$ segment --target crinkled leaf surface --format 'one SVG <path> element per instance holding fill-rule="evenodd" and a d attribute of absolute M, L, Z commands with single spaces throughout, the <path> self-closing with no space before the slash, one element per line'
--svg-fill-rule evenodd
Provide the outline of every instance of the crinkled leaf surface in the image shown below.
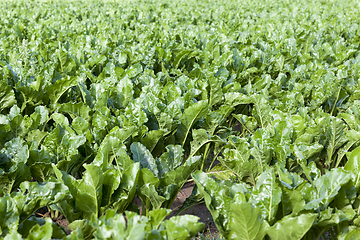
<path fill-rule="evenodd" d="M 267 220 L 271 225 L 274 221 L 278 208 L 278 204 L 280 203 L 282 194 L 281 188 L 277 185 L 276 177 L 273 169 L 269 169 L 261 174 L 256 182 L 256 186 L 251 196 L 249 201 L 255 206 L 261 209 L 261 214 L 262 218 Z"/>

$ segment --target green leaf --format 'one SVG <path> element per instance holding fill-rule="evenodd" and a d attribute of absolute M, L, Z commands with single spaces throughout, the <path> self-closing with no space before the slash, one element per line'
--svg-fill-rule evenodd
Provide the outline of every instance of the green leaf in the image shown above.
<path fill-rule="evenodd" d="M 149 219 L 147 229 L 149 231 L 151 231 L 151 229 L 159 229 L 159 227 L 160 225 L 171 212 L 171 210 L 162 208 L 163 209 L 156 209 L 149 212 L 149 216 L 148 217 Z"/>
<path fill-rule="evenodd" d="M 133 142 L 130 147 L 131 151 L 133 154 L 133 158 L 135 162 L 139 162 L 142 168 L 146 168 L 152 171 L 155 176 L 158 176 L 159 174 L 157 167 L 156 161 L 155 160 L 150 152 L 145 146 L 138 142 Z"/>
<path fill-rule="evenodd" d="M 33 114 L 38 114 L 40 116 L 39 123 L 40 124 L 44 124 L 49 118 L 49 112 L 47 108 L 43 106 L 38 106 L 36 107 L 35 108 L 35 113 L 32 114 L 31 117 Z"/>
<path fill-rule="evenodd" d="M 231 205 L 231 215 L 230 226 L 229 239 L 254 240 L 261 240 L 265 235 L 266 231 L 266 224 L 261 218 L 260 209 L 256 208 L 250 203 L 246 202 L 239 203 L 241 204 L 233 203 Z"/>
<path fill-rule="evenodd" d="M 344 225 L 349 221 L 353 219 L 356 215 L 356 211 L 354 210 L 352 205 L 347 205 L 340 210 L 335 208 L 336 209 L 329 207 L 324 210 L 320 212 L 320 216 L 317 218 L 319 219 L 316 224 L 318 226 L 322 227 L 337 224 L 344 224 Z"/>
<path fill-rule="evenodd" d="M 199 222 L 198 223 L 199 217 L 191 215 L 184 215 L 182 216 L 176 216 L 172 217 L 163 224 L 166 229 L 167 235 L 170 239 L 189 239 L 196 236 L 196 234 L 203 230 L 206 224 Z"/>
<path fill-rule="evenodd" d="M 125 218 L 122 214 L 118 214 L 113 210 L 108 211 L 100 219 L 94 218 L 90 221 L 91 226 L 95 229 L 94 234 L 95 239 L 140 239 L 138 240 L 147 239 L 189 239 L 194 236 L 204 228 L 204 224 L 197 221 L 200 219 L 195 216 L 187 215 L 176 217 L 172 217 L 167 220 L 164 219 L 170 212 L 170 210 L 164 209 L 158 209 L 149 212 L 148 217 L 140 216 L 133 212 L 125 211 Z"/>
<path fill-rule="evenodd" d="M 184 146 L 187 138 L 191 129 L 191 128 L 195 122 L 205 115 L 208 108 L 208 104 L 204 101 L 199 101 L 186 109 L 183 114 L 179 119 L 180 123 L 177 130 L 176 135 L 178 142 L 182 145 L 180 146 Z"/>
<path fill-rule="evenodd" d="M 294 215 L 298 214 L 304 209 L 306 204 L 303 196 L 301 191 L 296 189 L 289 189 L 285 186 L 281 185 L 282 193 L 282 207 L 283 215 L 286 215 L 291 213 Z"/>
<path fill-rule="evenodd" d="M 347 154 L 348 160 L 344 167 L 344 170 L 348 171 L 353 173 L 352 179 L 356 188 L 358 188 L 360 184 L 360 147 L 358 147 L 351 152 L 352 153 Z"/>
<path fill-rule="evenodd" d="M 78 77 L 66 77 L 56 81 L 54 84 L 50 85 L 46 88 L 46 92 L 52 104 L 53 104 L 57 103 L 63 94 L 69 89 L 74 86 L 77 86 L 78 82 Z"/>
<path fill-rule="evenodd" d="M 143 68 L 141 64 L 139 63 L 135 63 L 130 66 L 130 67 L 126 69 L 125 74 L 127 76 L 130 78 L 133 78 L 137 76 L 142 72 L 143 72 Z"/>
<path fill-rule="evenodd" d="M 108 167 L 115 159 L 117 164 L 123 169 L 128 167 L 128 165 L 132 163 L 131 159 L 129 157 L 126 152 L 126 148 L 122 143 L 136 131 L 136 127 L 122 128 L 114 127 L 106 136 L 103 141 L 102 141 L 94 160 L 93 163 L 94 164 L 101 167 L 104 172 Z"/>
<path fill-rule="evenodd" d="M 360 123 L 358 118 L 356 118 L 356 115 L 352 114 L 345 113 L 341 113 L 340 115 L 339 113 L 339 118 L 340 117 L 348 124 L 351 129 L 352 130 L 359 131 L 360 129 L 359 127 Z"/>
<path fill-rule="evenodd" d="M 259 173 L 261 173 L 261 166 L 254 159 L 250 159 L 250 152 L 249 145 L 248 141 L 244 138 L 235 137 L 234 135 L 229 138 L 229 143 L 233 145 L 237 149 L 230 149 L 226 148 L 223 152 L 224 158 L 219 158 L 220 162 L 230 170 L 233 171 L 241 180 L 245 177 L 250 178 L 246 180 L 255 184 L 255 180 Z"/>
<path fill-rule="evenodd" d="M 336 168 L 327 173 L 314 181 L 314 184 L 317 189 L 319 196 L 325 199 L 326 204 L 330 203 L 332 199 L 336 196 L 341 187 L 345 184 L 350 180 L 350 176 L 347 172 L 340 168 Z"/>
<path fill-rule="evenodd" d="M 265 96 L 263 95 L 255 94 L 250 96 L 254 104 L 253 115 L 256 119 L 261 127 L 265 127 L 270 120 L 270 117 L 269 112 L 271 108 L 269 105 L 267 100 Z"/>
<path fill-rule="evenodd" d="M 339 148 L 348 141 L 344 131 L 345 131 L 345 125 L 343 121 L 341 119 L 332 117 L 330 119 L 329 128 L 326 130 L 325 135 L 327 139 L 326 148 L 327 154 L 327 158 L 326 162 L 328 166 L 329 165 L 331 161 L 336 150 Z"/>
<path fill-rule="evenodd" d="M 14 190 L 18 188 L 21 182 L 31 179 L 29 167 L 26 164 L 29 157 L 29 152 L 28 147 L 22 139 L 18 138 L 13 138 L 12 140 L 6 143 L 4 147 L 0 151 L 0 195 L 10 193 Z"/>
<path fill-rule="evenodd" d="M 289 216 L 291 215 L 286 216 L 279 221 L 277 222 L 271 227 L 267 230 L 267 234 L 269 235 L 271 239 L 281 239 L 298 240 L 302 239 L 302 238 L 312 226 L 316 217 L 317 217 L 317 214 L 307 213 L 309 214 L 302 214 L 298 216 L 294 217 Z"/>
<path fill-rule="evenodd" d="M 130 239 L 143 239 L 143 236 L 146 234 L 144 230 L 146 226 L 146 224 L 148 220 L 146 217 L 137 215 L 136 213 L 130 212 L 126 212 L 127 222 L 127 238 Z"/>
<path fill-rule="evenodd" d="M 20 184 L 20 191 L 14 194 L 13 198 L 16 203 L 18 210 L 20 214 L 20 223 L 27 219 L 31 215 L 40 208 L 48 205 L 55 204 L 65 199 L 69 193 L 69 190 L 63 183 L 49 181 L 45 183 L 29 182 L 24 182 Z"/>
<path fill-rule="evenodd" d="M 240 93 L 236 92 L 232 92 L 230 93 L 226 93 L 225 96 L 225 104 L 231 106 L 236 106 L 242 104 L 248 104 L 252 103 L 252 98 L 251 100 L 250 96 Z"/>
<path fill-rule="evenodd" d="M 111 203 L 113 208 L 119 212 L 124 212 L 126 208 L 129 204 L 133 202 L 138 184 L 139 179 L 140 175 L 140 163 L 133 163 L 122 172 L 122 176 L 120 184 L 120 188 L 116 189 L 114 193 L 111 197 L 112 203 Z"/>
<path fill-rule="evenodd" d="M 266 129 L 260 128 L 256 130 L 251 139 L 250 146 L 250 150 L 251 156 L 253 156 L 257 164 L 261 170 L 260 173 L 265 170 L 265 168 L 270 162 L 272 158 L 273 150 L 272 152 L 273 144 L 273 140 L 272 140 L 270 131 Z"/>
<path fill-rule="evenodd" d="M 71 126 L 75 131 L 78 135 L 88 134 L 87 133 L 89 132 L 90 122 L 88 122 L 84 119 L 80 117 L 77 117 L 72 121 Z"/>
<path fill-rule="evenodd" d="M 204 129 L 193 129 L 192 132 L 193 141 L 190 143 L 191 147 L 190 157 L 195 155 L 199 152 L 202 147 L 208 144 L 213 142 L 225 144 L 225 143 L 221 138 L 216 135 L 210 136 L 206 130 Z"/>
<path fill-rule="evenodd" d="M 161 187 L 166 190 L 162 193 L 166 196 L 167 200 L 168 201 L 164 202 L 163 207 L 165 207 L 170 208 L 178 193 L 185 182 L 190 176 L 191 173 L 198 167 L 201 160 L 201 156 L 194 156 L 196 157 L 192 157 L 186 161 L 185 165 L 181 166 L 180 166 L 172 171 L 171 171 L 164 173 L 160 180 L 160 187 Z"/>
<path fill-rule="evenodd" d="M 83 240 L 85 239 L 82 232 L 81 228 L 77 228 L 77 229 L 73 231 L 68 235 L 64 238 L 62 239 L 67 240 Z"/>
<path fill-rule="evenodd" d="M 287 159 L 287 158 L 291 156 L 291 151 L 290 147 L 292 142 L 293 130 L 292 124 L 288 121 L 280 120 L 273 124 L 273 128 L 275 133 L 272 139 L 273 139 L 273 143 L 272 145 L 274 150 L 274 154 L 278 162 L 285 163 Z"/>
<path fill-rule="evenodd" d="M 213 75 L 214 74 L 209 74 L 206 79 L 207 79 L 208 83 L 209 91 L 208 91 L 209 96 L 208 103 L 209 101 L 209 106 L 212 106 L 219 103 L 223 101 L 224 96 L 223 95 L 223 85 L 227 79 L 229 75 L 229 71 L 224 67 L 222 67 Z"/>
<path fill-rule="evenodd" d="M 131 214 L 128 211 L 126 215 L 128 221 L 127 225 L 124 218 L 121 214 L 117 214 L 112 210 L 108 210 L 106 214 L 99 219 L 98 222 L 93 222 L 92 224 L 97 227 L 94 233 L 94 237 L 97 239 L 144 239 L 145 235 L 146 218 L 142 216 Z"/>
<path fill-rule="evenodd" d="M 282 191 L 282 207 L 283 215 L 287 215 L 291 213 L 297 214 L 304 209 L 305 205 L 305 201 L 301 191 L 296 188 L 305 182 L 298 174 L 288 172 L 287 169 L 279 164 L 276 165 L 279 178 L 280 182 L 281 182 L 280 186 Z"/>
<path fill-rule="evenodd" d="M 215 133 L 219 128 L 227 119 L 234 110 L 234 107 L 226 105 L 221 105 L 217 110 L 209 112 L 205 117 L 205 121 L 204 128 L 208 131 L 210 135 L 214 135 Z"/>
<path fill-rule="evenodd" d="M 43 228 L 47 221 L 45 219 L 41 218 L 37 218 L 33 216 L 26 220 L 19 226 L 18 231 L 24 238 L 27 238 L 31 232 L 33 228 L 35 229 L 39 227 L 40 225 L 40 228 Z M 52 232 L 52 238 L 61 239 L 65 237 L 67 235 L 66 234 L 64 229 L 60 228 L 60 226 L 55 223 L 53 223 L 51 224 Z M 37 226 L 38 224 L 38 227 L 34 227 Z"/>
<path fill-rule="evenodd" d="M 52 168 L 51 158 L 44 149 L 38 150 L 39 149 L 34 149 L 29 151 L 29 158 L 27 162 L 27 164 L 30 168 L 31 174 L 34 179 L 39 182 L 46 182 L 53 173 Z"/>
<path fill-rule="evenodd" d="M 260 208 L 262 217 L 263 219 L 267 220 L 270 225 L 275 221 L 275 217 L 278 209 L 278 204 L 280 203 L 282 194 L 281 188 L 277 184 L 276 177 L 272 168 L 262 173 L 259 177 L 256 183 L 256 186 L 249 200 L 254 206 Z"/>
<path fill-rule="evenodd" d="M 241 114 L 232 114 L 232 116 L 236 118 L 242 125 L 245 129 L 249 131 L 249 133 L 253 133 L 253 132 L 258 126 L 258 124 L 256 120 L 253 116 L 249 116 Z"/>
<path fill-rule="evenodd" d="M 56 176 L 59 181 L 67 186 L 71 194 L 74 198 L 76 198 L 77 192 L 79 185 L 79 183 L 74 177 L 67 173 L 63 171 L 61 171 L 55 166 L 57 165 L 52 164 L 53 169 Z"/>
<path fill-rule="evenodd" d="M 293 147 L 292 151 L 297 158 L 301 160 L 306 160 L 317 154 L 321 152 L 324 147 L 323 145 L 316 143 L 312 144 L 302 144 L 296 145 L 298 144 L 293 145 Z"/>
<path fill-rule="evenodd" d="M 354 228 L 349 231 L 349 232 L 341 234 L 338 239 L 341 240 L 355 240 L 360 238 L 360 229 L 358 228 Z"/>
<path fill-rule="evenodd" d="M 100 167 L 91 164 L 89 165 L 84 165 L 86 170 L 83 176 L 83 178 L 80 182 L 78 186 L 77 193 L 75 201 L 76 205 L 80 211 L 82 211 L 85 219 L 90 219 L 93 214 L 97 216 L 99 212 L 102 199 L 102 190 L 104 181 L 104 177 Z"/>
<path fill-rule="evenodd" d="M 65 104 L 61 104 L 57 110 L 61 113 L 68 113 L 74 120 L 76 117 L 80 117 L 88 121 L 90 120 L 90 111 L 91 111 L 90 107 L 89 107 L 83 103 L 63 103 Z"/>
<path fill-rule="evenodd" d="M 46 136 L 42 145 L 42 146 L 47 152 L 51 158 L 52 162 L 56 163 L 59 169 L 70 173 L 75 174 L 81 166 L 83 162 L 87 158 L 83 158 L 79 151 L 80 147 L 85 145 L 86 141 L 86 137 L 82 135 L 76 135 L 74 131 L 68 126 L 68 122 L 66 118 L 62 118 L 63 114 L 56 114 L 56 121 L 62 122 L 62 126 L 58 125 Z"/>
<path fill-rule="evenodd" d="M 18 210 L 14 201 L 9 195 L 0 198 L 0 216 L 2 216 L 0 219 L 0 228 L 2 232 L 2 234 L 0 234 L 0 236 L 4 236 L 15 229 L 17 229 L 19 222 L 20 219 Z"/>
<path fill-rule="evenodd" d="M 321 172 L 319 168 L 317 168 L 316 164 L 314 162 L 310 162 L 307 167 L 303 162 L 299 162 L 300 165 L 303 170 L 303 171 L 309 182 L 313 184 L 313 182 L 317 179 L 321 177 Z"/>
<path fill-rule="evenodd" d="M 15 227 L 11 232 L 4 237 L 4 240 L 23 240 L 23 239 L 19 233 L 17 231 Z"/>
<path fill-rule="evenodd" d="M 338 150 L 336 163 L 335 167 L 338 167 L 340 164 L 342 160 L 344 155 L 348 152 L 350 148 L 360 140 L 360 132 L 357 132 L 353 130 L 350 130 L 346 131 L 346 136 L 349 141 L 342 147 Z"/>
<path fill-rule="evenodd" d="M 229 221 L 231 212 L 230 209 L 230 205 L 232 201 L 232 198 L 226 194 L 226 191 L 228 182 L 220 182 L 223 184 L 218 184 L 215 180 L 208 177 L 204 172 L 196 171 L 191 175 L 198 188 L 199 192 L 201 193 L 205 200 L 206 205 L 210 212 L 217 227 L 217 228 L 224 237 L 227 238 L 230 230 Z"/>
<path fill-rule="evenodd" d="M 163 203 L 163 202 L 167 200 L 164 196 L 159 195 L 157 189 L 160 183 L 160 180 L 156 177 L 154 175 L 149 169 L 145 168 L 144 168 L 140 170 L 139 185 L 138 193 L 137 193 L 142 200 L 143 204 L 148 204 L 149 201 L 151 205 L 151 206 L 146 205 L 148 210 L 148 208 L 153 209 L 159 209 Z"/>
<path fill-rule="evenodd" d="M 226 180 L 235 179 L 236 177 L 236 176 L 233 172 L 233 171 L 226 167 L 222 164 L 217 164 L 206 173 L 210 175 L 210 176 L 215 178 L 219 180 Z"/>
<path fill-rule="evenodd" d="M 194 50 L 184 50 L 182 51 L 178 54 L 177 55 L 174 60 L 173 65 L 174 69 L 177 69 L 182 59 L 191 53 Z"/>
<path fill-rule="evenodd" d="M 290 189 L 296 188 L 298 186 L 304 182 L 304 179 L 299 176 L 298 174 L 289 172 L 285 167 L 279 164 L 276 164 L 276 167 L 279 179 L 282 184 Z"/>
<path fill-rule="evenodd" d="M 76 231 L 77 233 L 76 235 L 83 237 L 83 239 L 88 239 L 92 238 L 93 234 L 93 233 L 95 230 L 88 220 L 83 219 L 81 220 L 76 220 L 70 223 L 68 227 L 68 229 L 73 230 L 71 231 Z M 92 220 L 96 218 L 94 214 L 92 218 Z"/>
<path fill-rule="evenodd" d="M 156 161 L 159 172 L 160 177 L 165 173 L 172 171 L 178 167 L 182 164 L 184 152 L 183 148 L 179 145 L 167 145 L 166 148 L 167 152 L 163 153 Z"/>
<path fill-rule="evenodd" d="M 113 169 L 108 169 L 107 171 L 103 173 L 103 179 L 104 177 L 102 189 L 101 209 L 100 214 L 101 214 L 107 210 L 107 209 L 110 205 L 111 204 L 112 196 L 117 188 L 119 187 L 121 179 L 121 174 L 122 173 L 117 170 Z"/>
<path fill-rule="evenodd" d="M 6 108 L 13 106 L 16 102 L 15 95 L 12 88 L 6 83 L 4 81 L 0 81 L 0 89 L 2 89 L 0 95 L 0 112 L 1 112 Z"/>
<path fill-rule="evenodd" d="M 151 152 L 153 152 L 154 149 L 157 144 L 158 144 L 159 140 L 163 138 L 164 132 L 163 130 L 153 130 L 148 132 L 147 132 L 145 137 L 142 140 L 141 138 L 141 143 Z"/>
<path fill-rule="evenodd" d="M 6 142 L 11 140 L 14 138 L 23 138 L 29 131 L 32 127 L 34 123 L 34 122 L 30 117 L 26 116 L 24 118 L 20 112 L 20 108 L 16 105 L 15 105 L 10 108 L 10 112 L 6 116 L 4 115 L 0 115 L 0 130 L 3 135 L 4 136 L 0 139 L 0 143 L 2 147 L 3 147 Z"/>
<path fill-rule="evenodd" d="M 45 224 L 42 226 L 38 225 L 34 225 L 31 229 L 28 236 L 27 237 L 28 240 L 40 240 L 38 239 L 50 240 L 52 237 L 53 230 L 52 226 L 52 222 L 50 218 L 47 218 Z"/>

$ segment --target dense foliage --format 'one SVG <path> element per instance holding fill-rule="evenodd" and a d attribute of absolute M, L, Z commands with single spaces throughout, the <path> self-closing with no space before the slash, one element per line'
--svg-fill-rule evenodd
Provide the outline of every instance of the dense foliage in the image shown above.
<path fill-rule="evenodd" d="M 196 217 L 189 215 L 166 218 L 179 191 L 186 181 L 193 180 L 197 185 L 181 210 L 204 200 L 221 235 L 227 239 L 318 239 L 325 235 L 340 239 L 360 239 L 360 28 L 360 5 L 358 1 L 273 0 L 259 1 L 216 0 L 150 1 L 9 1 L 1 2 L 0 24 L 0 239 L 191 239 L 205 227 Z M 35 212 L 45 207 L 54 215 L 61 213 L 70 224 L 71 235 L 49 219 L 41 219 Z M 136 195 L 142 202 L 141 214 L 133 202 Z"/>

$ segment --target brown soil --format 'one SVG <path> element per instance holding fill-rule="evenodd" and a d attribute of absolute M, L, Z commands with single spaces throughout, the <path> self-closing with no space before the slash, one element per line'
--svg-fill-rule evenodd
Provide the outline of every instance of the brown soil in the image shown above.
<path fill-rule="evenodd" d="M 205 227 L 203 232 L 202 234 L 208 238 L 208 237 L 212 238 L 218 236 L 218 231 L 212 217 L 210 212 L 207 208 L 205 204 L 206 203 L 203 203 L 193 206 L 188 209 L 184 210 L 180 215 L 190 214 L 191 215 L 195 215 L 199 217 L 199 221 L 205 223 Z M 169 217 L 174 216 L 187 198 L 191 195 L 193 188 L 195 184 L 194 182 L 190 182 L 185 184 L 178 194 L 177 197 L 172 205 L 171 209 L 173 210 Z"/>
<path fill-rule="evenodd" d="M 60 215 L 58 218 L 54 219 L 51 220 L 56 223 L 60 226 L 63 227 L 66 233 L 66 234 L 70 234 L 71 232 L 72 231 L 68 229 L 69 223 L 65 217 L 61 214 Z M 49 218 L 50 216 L 50 212 L 47 207 L 44 207 L 35 212 L 35 216 L 38 217 L 45 218 Z"/>
<path fill-rule="evenodd" d="M 72 231 L 68 229 L 69 222 L 67 220 L 63 215 L 62 218 L 55 221 L 56 223 L 63 227 L 64 227 L 66 234 L 68 234 L 68 236 L 71 232 Z"/>

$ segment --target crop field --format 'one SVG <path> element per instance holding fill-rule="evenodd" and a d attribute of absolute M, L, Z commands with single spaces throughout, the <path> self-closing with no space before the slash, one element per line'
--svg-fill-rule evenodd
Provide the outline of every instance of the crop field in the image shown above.
<path fill-rule="evenodd" d="M 41 240 L 60 239 L 132 239 L 232 239 L 237 240 L 360 239 L 360 2 L 356 0 L 182 0 L 128 0 L 100 1 L 10 0 L 0 2 L 0 239 L 8 240 L 21 239 Z M 197 212 L 186 214 L 195 207 L 205 207 L 216 230 L 211 235 Z M 186 185 L 191 187 L 188 197 L 174 210 L 174 204 Z"/>

